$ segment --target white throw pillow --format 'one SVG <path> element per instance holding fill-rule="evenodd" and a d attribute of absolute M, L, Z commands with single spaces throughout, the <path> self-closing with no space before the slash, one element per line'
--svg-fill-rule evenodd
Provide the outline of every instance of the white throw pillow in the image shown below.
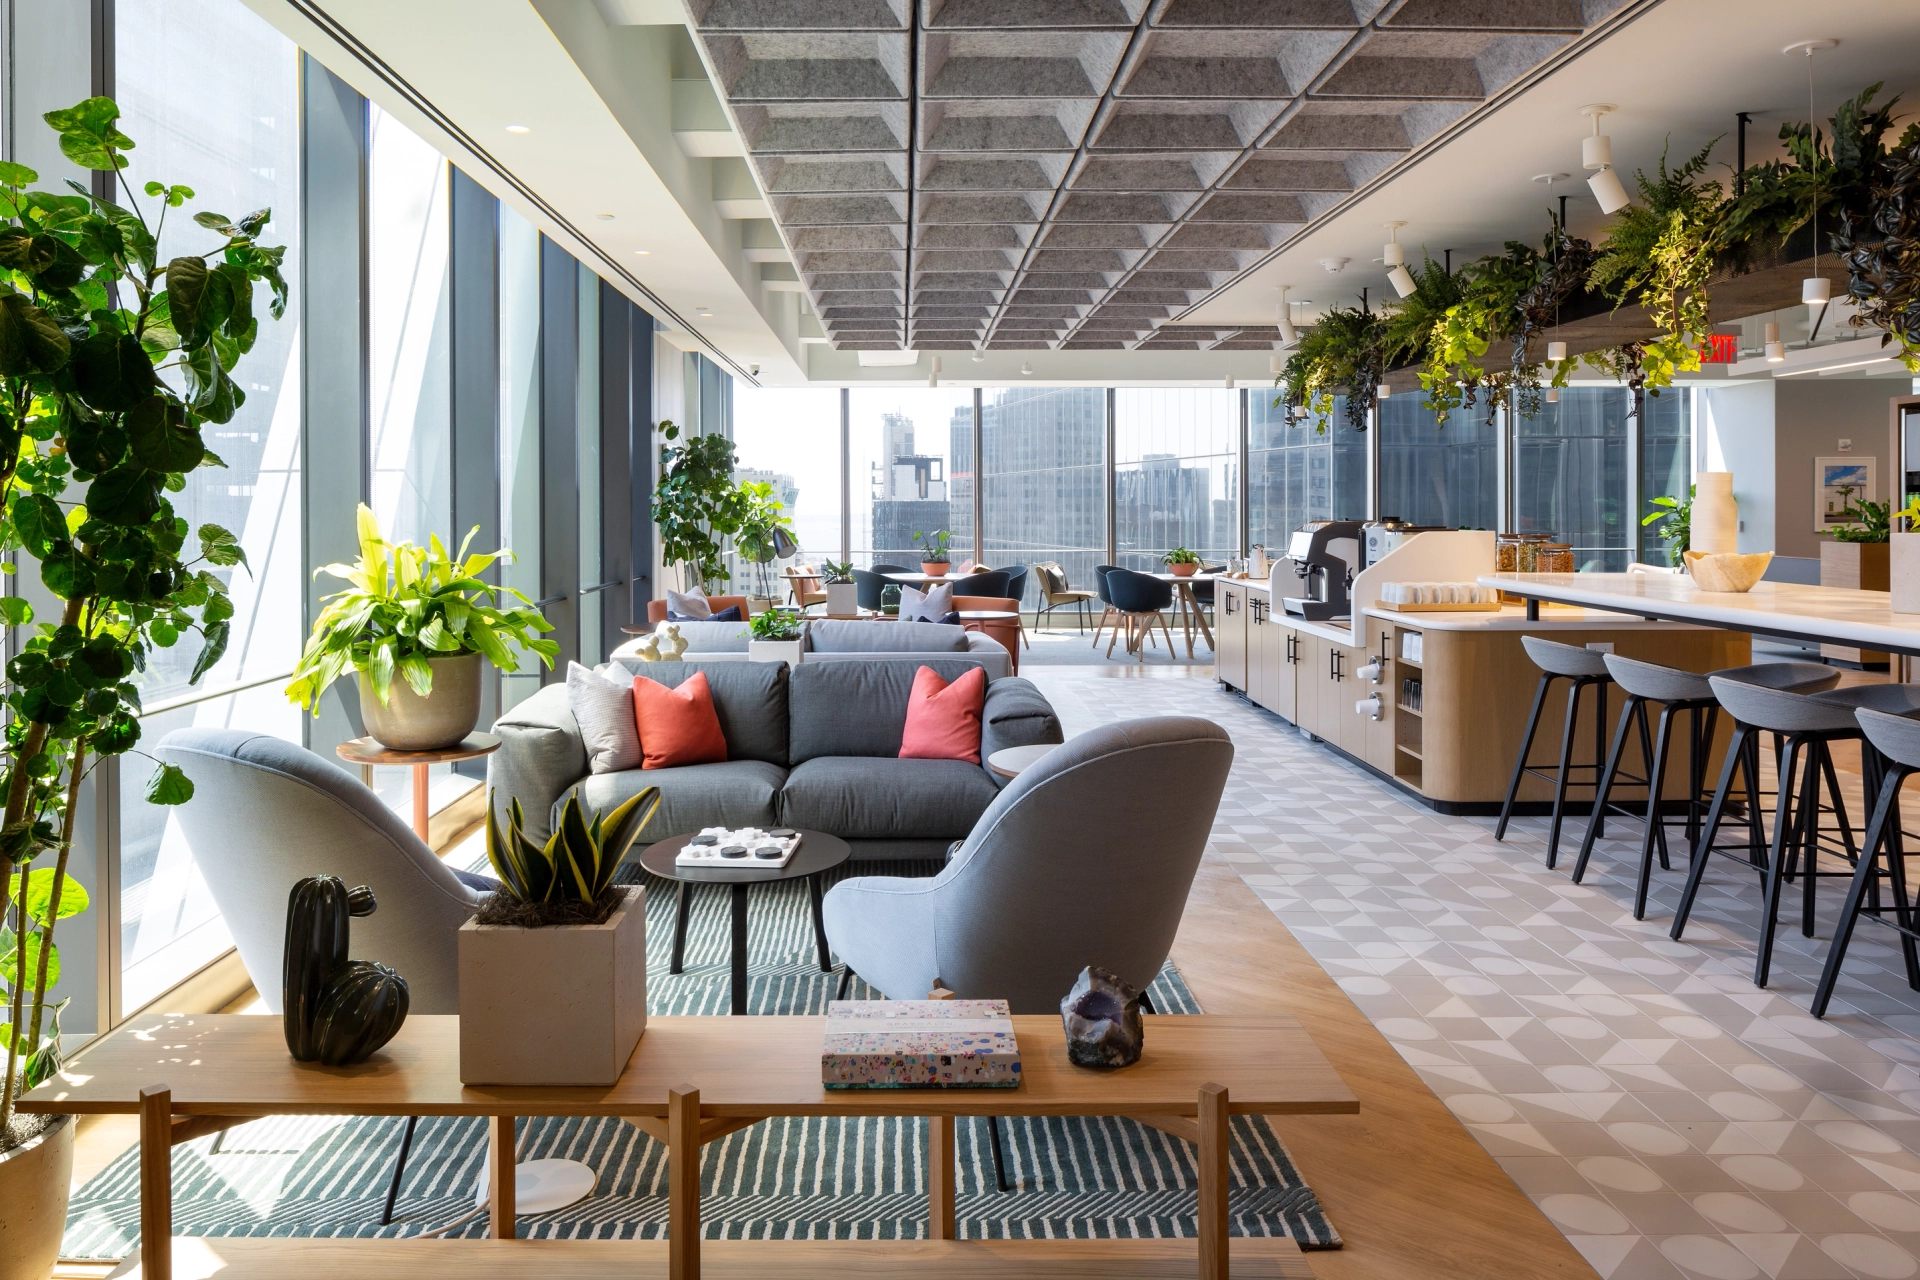
<path fill-rule="evenodd" d="M 633 702 L 631 676 L 619 681 L 573 662 L 568 662 L 567 689 L 570 709 L 578 724 L 589 759 L 590 771 L 597 774 L 640 768 L 643 758 Z"/>
<path fill-rule="evenodd" d="M 911 586 L 902 585 L 899 615 L 901 619 L 940 622 L 950 613 L 954 611 L 952 603 L 953 590 L 951 584 L 941 584 L 923 593 Z"/>
<path fill-rule="evenodd" d="M 681 593 L 670 589 L 666 592 L 669 614 L 691 619 L 709 619 L 712 611 L 707 596 L 699 593 Z"/>

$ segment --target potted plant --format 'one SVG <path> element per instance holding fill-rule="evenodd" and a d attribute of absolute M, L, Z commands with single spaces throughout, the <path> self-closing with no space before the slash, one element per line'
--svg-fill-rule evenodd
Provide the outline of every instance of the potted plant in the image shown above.
<path fill-rule="evenodd" d="M 1177 547 L 1162 556 L 1162 561 L 1176 577 L 1190 577 L 1198 571 L 1202 558 L 1196 553 L 1183 547 Z"/>
<path fill-rule="evenodd" d="M 1692 507 L 1698 490 L 1691 485 L 1685 501 L 1669 495 L 1663 495 L 1649 500 L 1649 505 L 1655 509 L 1642 518 L 1643 528 L 1660 524 L 1659 536 L 1667 542 L 1668 565 L 1679 569 L 1683 564 L 1683 554 L 1690 542 Z"/>
<path fill-rule="evenodd" d="M 680 445 L 681 428 L 665 419 L 657 425 L 661 438 L 658 478 L 654 486 L 650 514 L 659 534 L 663 564 L 679 564 L 683 590 L 711 594 L 708 587 L 730 580 L 723 553 L 725 536 L 737 534 L 749 500 L 734 482 L 735 455 L 732 443 L 720 434 L 693 435 Z"/>
<path fill-rule="evenodd" d="M 766 567 L 776 559 L 793 556 L 798 550 L 782 501 L 774 496 L 774 486 L 767 482 L 742 481 L 738 487 L 738 520 L 733 543 L 740 556 L 755 565 L 756 588 L 761 599 L 772 600 L 771 584 L 766 580 Z"/>
<path fill-rule="evenodd" d="M 751 617 L 746 633 L 749 637 L 747 660 L 757 662 L 786 662 L 790 667 L 800 665 L 804 648 L 805 623 L 798 615 L 782 610 L 768 610 Z"/>
<path fill-rule="evenodd" d="M 245 399 L 231 372 L 252 348 L 264 319 L 254 311 L 256 285 L 267 283 L 273 319 L 284 311 L 283 249 L 259 241 L 272 216 L 265 208 L 238 219 L 201 211 L 186 228 L 165 222 L 194 195 L 188 187 L 148 182 L 142 198 L 119 177 L 134 141 L 119 131 L 117 104 L 99 96 L 45 115 L 69 161 L 117 180 L 124 205 L 72 184 L 58 192 L 30 189 L 39 176 L 23 165 L 0 162 L 0 459 L 0 541 L 57 602 L 57 614 L 39 622 L 25 599 L 0 595 L 0 615 L 21 640 L 6 670 L 5 811 L 0 824 L 0 1106 L 0 1269 L 8 1275 L 46 1275 L 57 1259 L 65 1223 L 74 1120 L 16 1114 L 16 1099 L 60 1070 L 60 1000 L 48 999 L 61 974 L 54 925 L 87 909 L 87 893 L 68 872 L 85 776 L 100 759 L 134 750 L 142 731 L 135 675 L 155 652 L 201 633 L 190 679 L 195 684 L 225 653 L 233 611 L 222 572 L 247 563 L 234 534 L 212 523 L 192 529 L 169 501 L 197 467 L 225 465 L 203 444 L 202 425 L 228 423 Z M 192 798 L 193 786 L 177 765 L 155 770 L 145 793 L 152 804 L 176 805 Z M 162 234 L 177 257 L 159 259 Z"/>
<path fill-rule="evenodd" d="M 931 577 L 941 577 L 947 573 L 950 565 L 948 547 L 952 536 L 949 530 L 937 530 L 930 533 L 916 531 L 912 540 L 925 548 L 921 558 L 921 571 Z"/>
<path fill-rule="evenodd" d="M 660 805 L 660 790 L 650 785 L 614 809 L 587 820 L 577 794 L 569 796 L 545 846 L 536 846 L 523 836 L 524 816 L 517 799 L 509 802 L 507 828 L 502 832 L 490 795 L 486 835 L 487 857 L 502 886 L 457 933 L 461 1081 L 469 1085 L 610 1085 L 620 1077 L 646 1026 L 644 889 L 611 883 L 620 862 Z"/>
<path fill-rule="evenodd" d="M 829 617 L 849 618 L 858 616 L 859 611 L 857 586 L 852 576 L 853 566 L 850 561 L 842 562 L 822 560 L 823 583 L 827 598 L 827 613 Z"/>
<path fill-rule="evenodd" d="M 455 556 L 449 556 L 436 534 L 425 549 L 408 542 L 386 543 L 371 510 L 362 503 L 356 513 L 361 554 L 354 565 L 331 564 L 320 571 L 352 583 L 349 589 L 328 596 L 286 691 L 290 701 L 317 713 L 324 689 L 350 668 L 358 673 L 361 710 L 371 737 L 395 751 L 428 751 L 454 746 L 474 730 L 480 711 L 481 658 L 506 671 L 518 665 L 510 646 L 534 653 L 550 668 L 559 646 L 534 634 L 553 627 L 518 591 L 485 583 L 478 575 L 511 552 L 467 555 L 467 548 L 478 529 L 471 530 Z M 508 595 L 526 607 L 499 607 Z"/>

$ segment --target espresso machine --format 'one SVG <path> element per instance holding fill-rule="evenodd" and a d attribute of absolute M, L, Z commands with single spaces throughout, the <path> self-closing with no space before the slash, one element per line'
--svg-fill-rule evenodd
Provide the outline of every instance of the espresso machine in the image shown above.
<path fill-rule="evenodd" d="M 1314 521 L 1292 533 L 1286 558 L 1291 562 L 1295 575 L 1305 583 L 1301 596 L 1282 598 L 1284 613 L 1309 621 L 1324 621 L 1348 618 L 1351 614 L 1349 590 L 1354 577 L 1360 570 L 1362 523 L 1357 521 Z"/>
<path fill-rule="evenodd" d="M 1384 516 L 1362 524 L 1360 569 L 1364 570 L 1383 559 L 1418 533 L 1439 530 L 1442 526 L 1419 526 L 1392 516 Z"/>

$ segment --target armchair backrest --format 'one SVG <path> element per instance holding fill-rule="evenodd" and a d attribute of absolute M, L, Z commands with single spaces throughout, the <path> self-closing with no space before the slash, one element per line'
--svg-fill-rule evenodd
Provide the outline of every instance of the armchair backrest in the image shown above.
<path fill-rule="evenodd" d="M 1124 569 L 1116 568 L 1109 571 L 1104 578 L 1108 601 L 1115 609 L 1125 613 L 1138 613 L 1162 610 L 1172 605 L 1173 589 L 1171 584 L 1151 575 Z"/>
<path fill-rule="evenodd" d="M 373 889 L 379 909 L 353 923 L 351 955 L 388 964 L 408 981 L 413 1013 L 458 1013 L 456 931 L 475 911 L 482 895 L 466 887 L 371 790 L 345 770 L 289 741 L 242 730 L 194 727 L 171 732 L 155 749 L 162 760 L 180 766 L 195 784 L 194 798 L 176 812 L 189 849 L 229 929 L 255 987 L 271 1012 L 281 1012 L 287 898 L 294 883 L 307 876 L 330 874 Z"/>
<path fill-rule="evenodd" d="M 1110 606 L 1112 602 L 1109 594 L 1107 582 L 1108 574 L 1119 567 L 1109 564 L 1095 565 L 1096 583 L 1096 595 L 1102 604 Z"/>
<path fill-rule="evenodd" d="M 1073 738 L 1013 780 L 990 805 L 929 890 L 941 898 L 936 912 L 938 975 L 947 986 L 965 998 L 1007 998 L 1016 1013 L 1053 1013 L 1081 968 L 1097 963 L 1142 988 L 1154 978 L 1170 951 L 1234 756 L 1227 731 L 1210 721 L 1186 717 L 1159 717 L 1108 724 Z"/>

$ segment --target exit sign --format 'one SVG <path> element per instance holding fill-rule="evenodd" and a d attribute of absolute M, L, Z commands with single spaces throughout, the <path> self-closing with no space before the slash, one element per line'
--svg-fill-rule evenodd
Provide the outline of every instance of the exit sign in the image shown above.
<path fill-rule="evenodd" d="M 1702 364 L 1734 363 L 1738 356 L 1738 335 L 1728 334 L 1710 334 L 1698 347 Z"/>

